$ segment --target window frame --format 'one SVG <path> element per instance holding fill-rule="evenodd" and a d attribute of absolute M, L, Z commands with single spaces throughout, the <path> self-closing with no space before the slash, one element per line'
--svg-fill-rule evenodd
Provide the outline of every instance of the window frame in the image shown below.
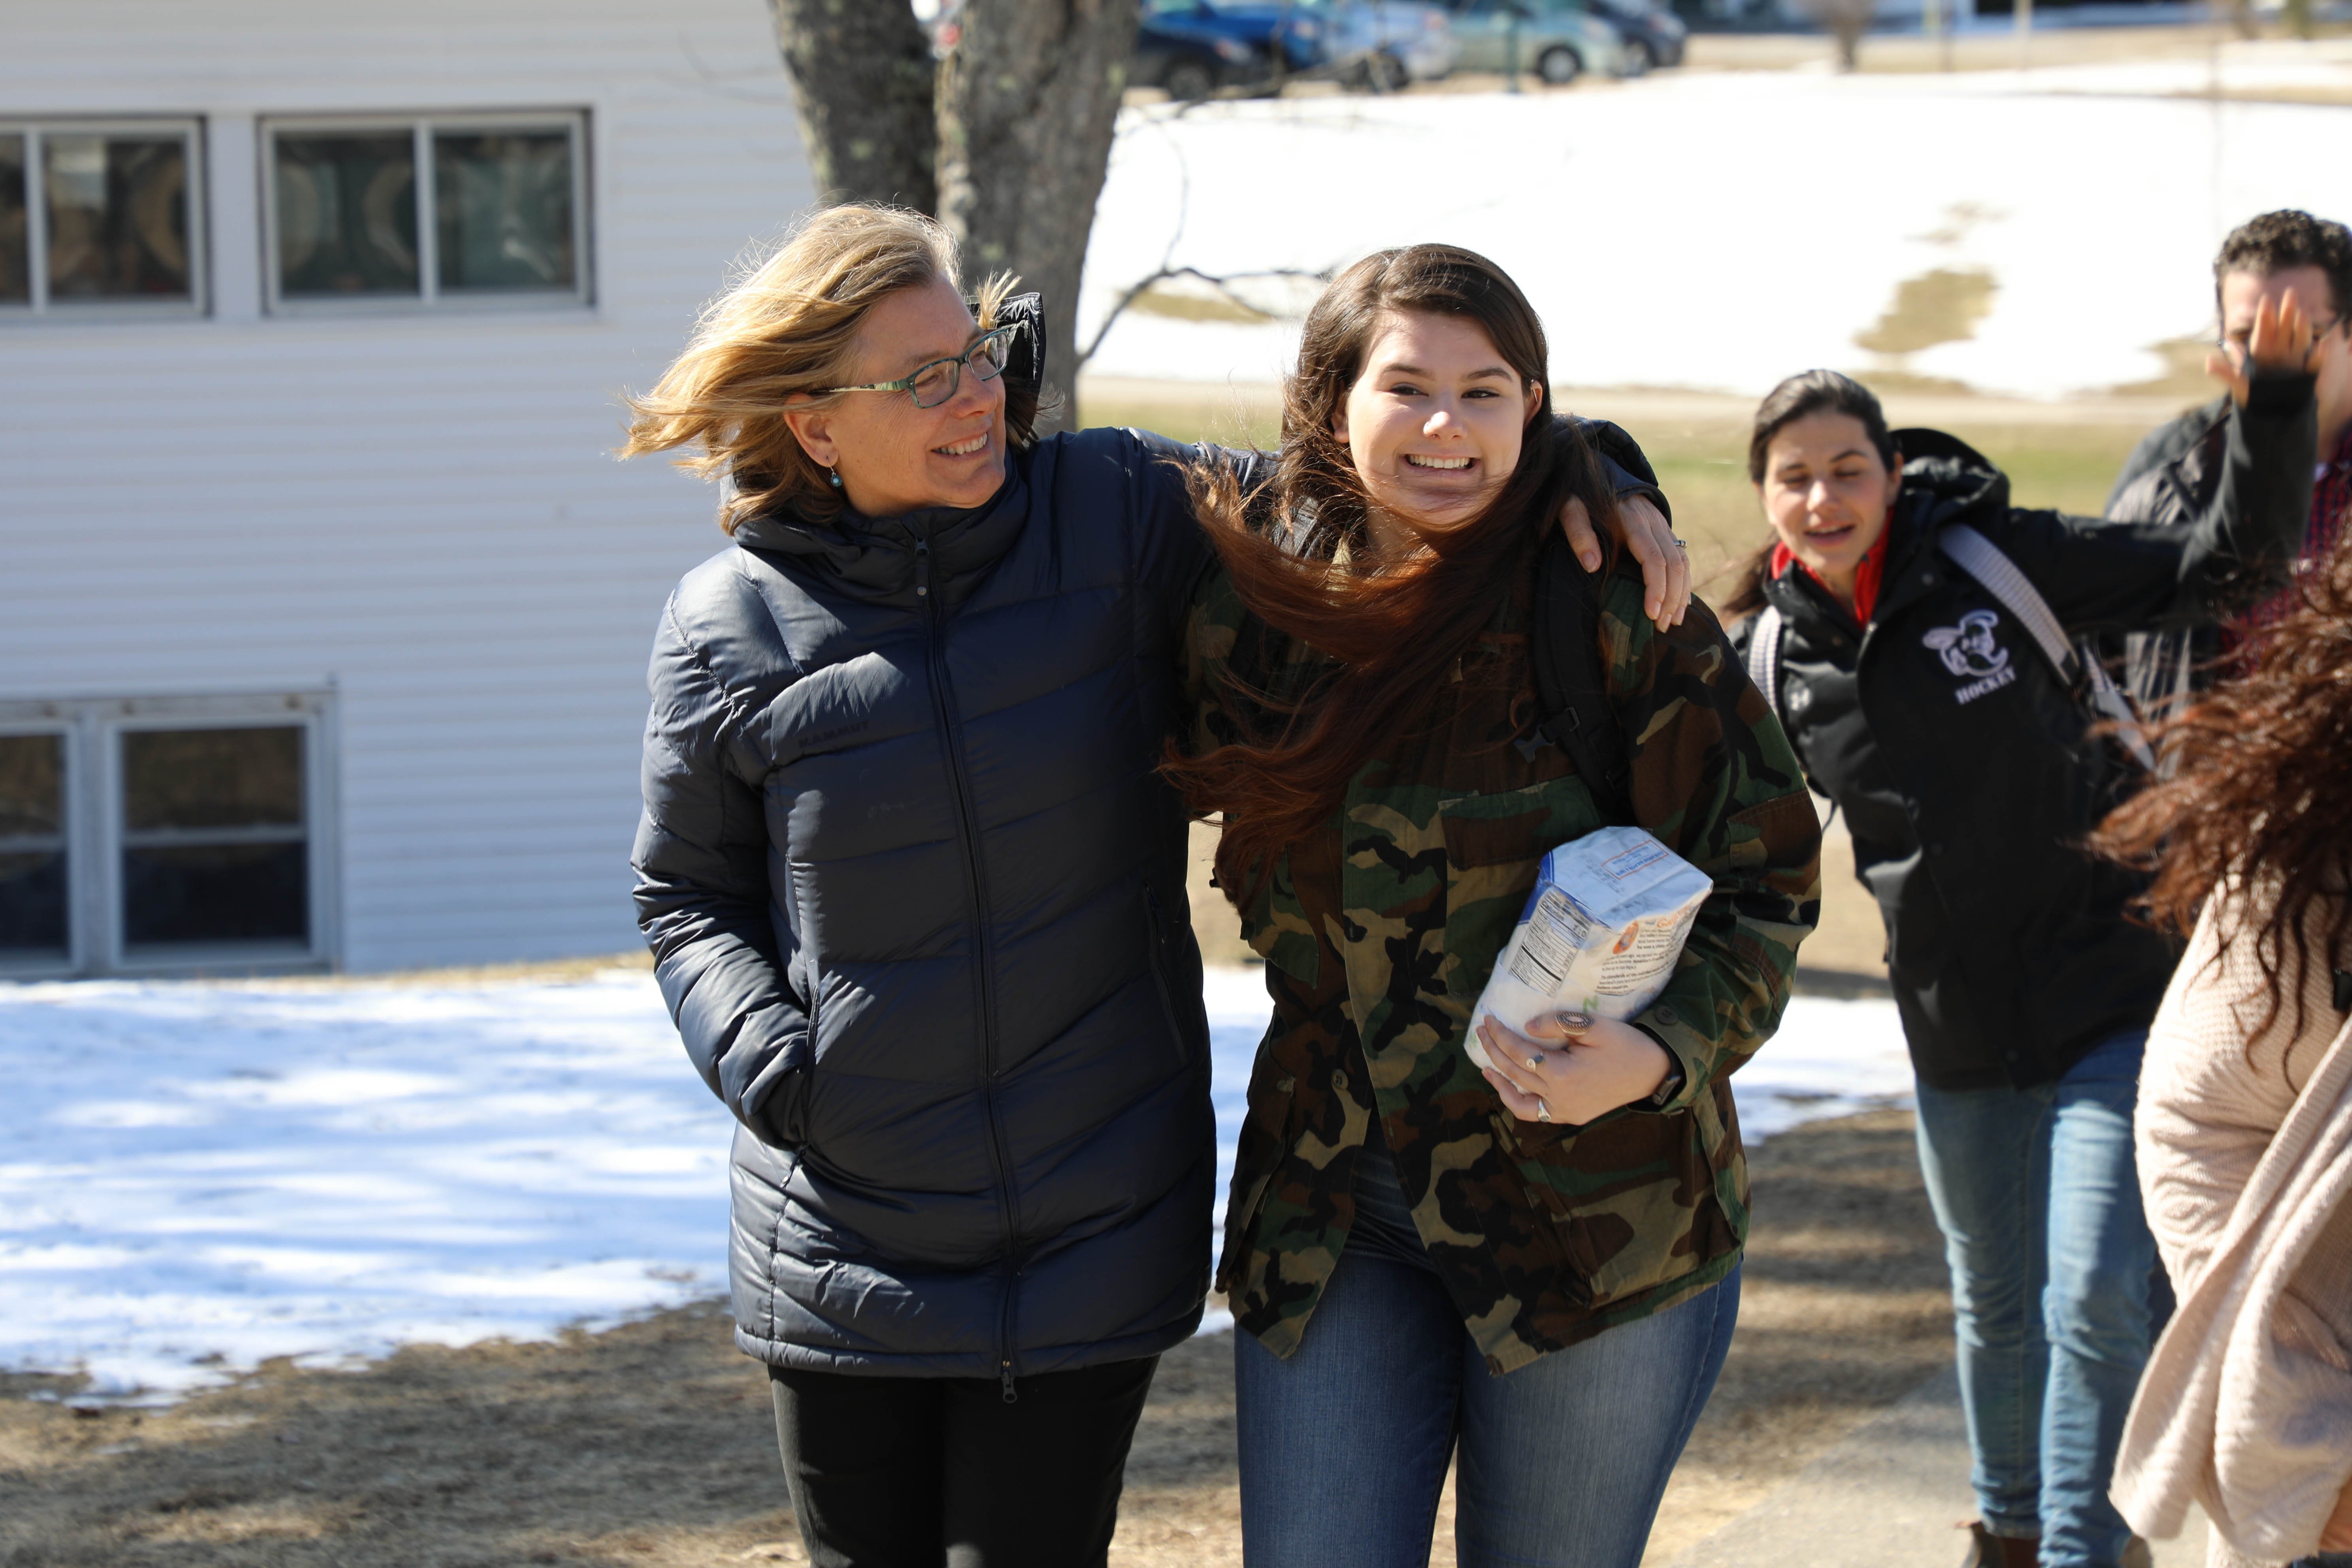
<path fill-rule="evenodd" d="M 23 136 L 26 142 L 27 275 L 30 297 L 26 303 L 0 300 L 0 321 L 78 322 L 95 321 L 201 318 L 210 314 L 209 207 L 206 123 L 203 116 L 158 115 L 128 117 L 0 116 L 0 136 Z M 160 130 L 178 132 L 183 139 L 188 175 L 185 195 L 190 290 L 186 299 L 129 298 L 68 299 L 61 304 L 50 298 L 47 196 L 43 143 L 46 135 L 151 135 Z"/>
<path fill-rule="evenodd" d="M 590 197 L 590 112 L 585 107 L 561 110 L 398 113 L 368 115 L 264 115 L 256 125 L 261 203 L 263 310 L 271 316 L 586 310 L 594 304 Z M 416 169 L 418 291 L 414 295 L 289 296 L 283 292 L 278 210 L 278 147 L 280 134 L 379 133 L 408 131 Z M 571 147 L 573 284 L 570 289 L 465 290 L 445 294 L 440 288 L 437 174 L 433 144 L 436 132 L 522 131 L 562 130 Z"/>
<path fill-rule="evenodd" d="M 0 702 L 0 733 L 65 734 L 65 837 L 68 864 L 68 940 L 66 961 L 0 954 L 0 979 L 167 975 L 194 973 L 316 973 L 341 967 L 341 810 L 336 762 L 340 747 L 333 689 L 264 692 Z M 124 941 L 123 855 L 126 840 L 121 737 L 129 731 L 279 727 L 301 728 L 309 941 L 131 945 Z"/>
<path fill-rule="evenodd" d="M 81 752 L 74 720 L 63 714 L 14 715 L 0 713 L 0 737 L 15 738 L 28 735 L 54 735 L 61 741 L 60 803 L 62 816 L 58 838 L 67 861 L 65 957 L 61 960 L 48 954 L 28 955 L 0 948 L 0 980 L 73 973 L 80 968 L 84 955 L 79 891 L 85 855 L 80 837 L 82 813 L 76 806 Z M 8 840 L 0 838 L 0 853 L 22 852 L 8 847 Z"/>

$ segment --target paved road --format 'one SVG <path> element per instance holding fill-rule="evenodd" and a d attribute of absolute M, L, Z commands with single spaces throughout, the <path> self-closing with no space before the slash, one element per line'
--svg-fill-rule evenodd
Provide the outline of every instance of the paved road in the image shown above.
<path fill-rule="evenodd" d="M 1668 1568 L 1955 1568 L 1966 1550 L 1965 1540 L 1954 1524 L 1976 1513 L 1966 1481 L 1969 1461 L 1956 1377 L 1948 1370 L 1863 1426 L 1767 1499 L 1678 1558 Z M 2155 1543 L 2156 1568 L 2202 1568 L 2207 1527 L 2199 1516 L 2179 1540 Z"/>

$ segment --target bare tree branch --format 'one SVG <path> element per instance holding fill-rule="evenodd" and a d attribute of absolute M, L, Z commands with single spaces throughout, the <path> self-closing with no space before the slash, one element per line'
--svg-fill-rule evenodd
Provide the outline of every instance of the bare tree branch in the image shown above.
<path fill-rule="evenodd" d="M 1328 282 L 1331 272 L 1284 268 L 1246 271 L 1216 276 L 1190 266 L 1177 267 L 1172 259 L 1189 222 L 1190 169 L 1181 145 L 1170 138 L 1170 148 L 1176 160 L 1179 174 L 1175 221 L 1158 268 L 1122 291 L 1072 367 L 1072 376 L 1096 355 L 1112 327 L 1129 307 L 1158 283 L 1185 277 L 1208 284 L 1237 308 L 1266 321 L 1277 318 L 1234 292 L 1231 284 L 1246 279 L 1302 278 Z M 1181 105 L 1173 114 L 1155 119 L 1149 123 L 1163 132 L 1168 120 L 1181 117 L 1192 105 Z"/>
<path fill-rule="evenodd" d="M 1273 321 L 1281 317 L 1255 304 L 1234 290 L 1231 285 L 1244 280 L 1267 279 L 1301 279 L 1328 283 L 1332 276 L 1328 271 L 1285 268 L 1244 271 L 1218 276 L 1189 266 L 1172 267 L 1164 266 L 1124 289 L 1077 360 L 1079 369 L 1091 360 L 1121 314 L 1136 300 L 1158 283 L 1185 277 L 1208 284 L 1235 307 L 1263 320 Z"/>

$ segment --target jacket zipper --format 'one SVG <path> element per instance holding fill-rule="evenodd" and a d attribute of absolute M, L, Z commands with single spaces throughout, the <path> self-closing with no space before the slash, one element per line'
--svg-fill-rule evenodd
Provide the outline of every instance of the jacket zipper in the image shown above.
<path fill-rule="evenodd" d="M 928 535 L 916 543 L 917 594 L 925 605 L 927 655 L 934 710 L 942 732 L 965 856 L 968 890 L 972 906 L 983 1051 L 983 1101 L 1003 1232 L 1007 1273 L 1000 1310 L 998 1360 L 1003 1403 L 1016 1404 L 1012 1317 L 1020 1263 L 1011 1192 L 1010 1163 L 1005 1152 L 997 1098 L 997 1044 L 992 981 L 992 951 L 987 921 L 984 874 L 979 848 L 979 834 L 962 755 L 961 728 L 954 718 L 938 599 L 930 591 L 931 543 Z"/>
<path fill-rule="evenodd" d="M 1165 969 L 1165 921 L 1157 889 L 1147 882 L 1143 889 L 1151 943 L 1149 964 L 1161 1000 L 1163 1012 L 1180 1069 L 1189 1065 L 1187 1044 L 1177 1018 L 1172 992 Z"/>

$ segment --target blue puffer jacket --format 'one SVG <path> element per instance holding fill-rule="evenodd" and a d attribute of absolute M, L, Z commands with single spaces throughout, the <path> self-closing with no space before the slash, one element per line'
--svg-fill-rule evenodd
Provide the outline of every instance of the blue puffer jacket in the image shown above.
<path fill-rule="evenodd" d="M 1153 770 L 1166 731 L 1182 603 L 1207 554 L 1168 452 L 1129 431 L 1056 435 L 1013 458 L 1007 484 L 986 508 L 824 523 L 763 517 L 682 581 L 662 616 L 653 657 L 635 898 L 664 991 L 695 1066 L 736 1116 L 730 1270 L 739 1344 L 771 1363 L 885 1375 L 1024 1376 L 1156 1353 L 1194 1331 L 1207 1287 L 1214 1145 L 1199 961 L 1186 910 L 1184 814 Z"/>

